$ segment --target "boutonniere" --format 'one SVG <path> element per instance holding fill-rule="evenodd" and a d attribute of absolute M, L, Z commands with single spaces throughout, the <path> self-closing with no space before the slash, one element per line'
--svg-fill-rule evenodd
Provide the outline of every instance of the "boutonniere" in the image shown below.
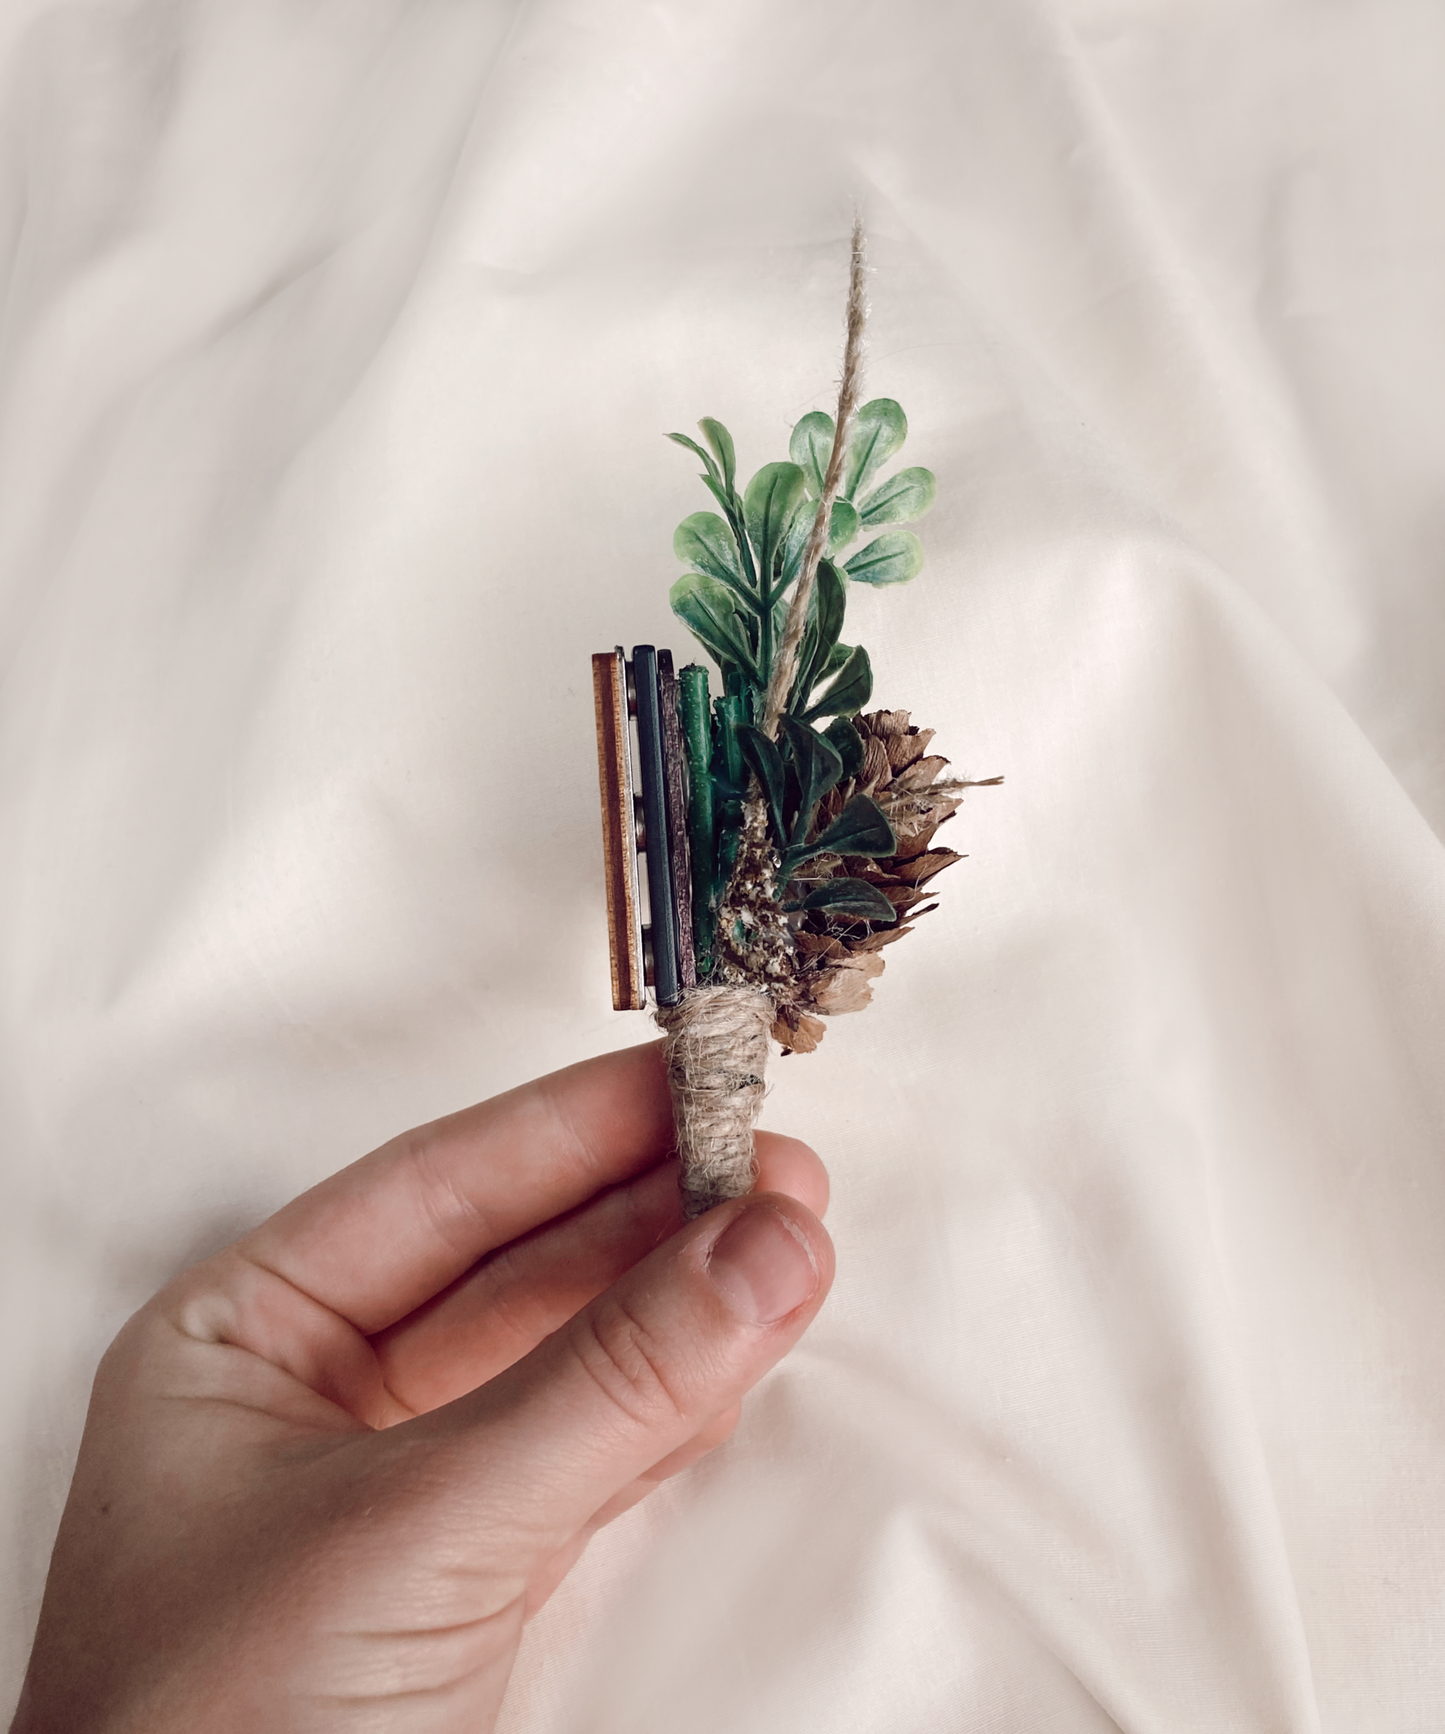
<path fill-rule="evenodd" d="M 645 646 L 593 656 L 614 1007 L 643 1010 L 651 987 L 657 1020 L 666 1031 L 685 1212 L 689 1219 L 753 1184 L 752 1131 L 762 1100 L 770 1037 L 787 1053 L 816 1050 L 829 1017 L 863 1009 L 885 964 L 881 952 L 932 910 L 930 882 L 962 856 L 935 840 L 973 783 L 946 775 L 948 759 L 930 752 L 934 731 L 913 725 L 908 710 L 867 710 L 874 683 L 869 651 L 844 639 L 849 585 L 889 586 L 913 580 L 923 564 L 923 545 L 909 528 L 933 506 L 937 479 L 924 467 L 893 468 L 908 435 L 904 410 L 890 397 L 861 403 L 865 271 L 862 229 L 854 226 L 841 384 L 834 415 L 815 409 L 794 427 L 787 460 L 766 464 L 739 490 L 734 440 L 719 420 L 701 420 L 702 441 L 669 435 L 696 456 L 716 508 L 693 513 L 677 528 L 673 549 L 689 570 L 671 586 L 671 607 L 714 662 L 720 692 L 703 664 L 675 670 L 670 652 Z"/>

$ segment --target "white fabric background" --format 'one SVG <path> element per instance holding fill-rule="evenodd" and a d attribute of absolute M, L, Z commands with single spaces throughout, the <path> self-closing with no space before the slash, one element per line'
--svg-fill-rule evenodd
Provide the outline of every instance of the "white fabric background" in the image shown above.
<path fill-rule="evenodd" d="M 872 391 L 899 397 L 940 487 L 924 575 L 907 591 L 853 596 L 849 627 L 873 649 L 880 701 L 911 706 L 967 775 L 1007 774 L 956 820 L 943 910 L 891 958 L 872 1011 L 836 1022 L 817 1057 L 779 1062 L 764 1122 L 809 1137 L 833 1168 L 840 1278 L 818 1326 L 755 1396 L 735 1442 L 603 1536 L 529 1634 L 503 1720 L 509 1734 L 1006 1734 L 1413 1734 L 1445 1726 L 1445 1462 L 1442 1458 L 1445 825 L 1445 12 L 1421 0 L 207 0 L 11 0 L 0 19 L 5 295 L 0 416 L 0 1132 L 4 1161 L 4 1676 L 14 1695 L 95 1359 L 124 1316 L 172 1272 L 393 1131 L 649 1029 L 608 1009 L 587 654 L 620 641 L 683 644 L 666 611 L 672 525 L 704 503 L 690 461 L 658 436 L 716 413 L 751 467 L 782 454 L 790 422 L 830 397 L 851 201 L 863 198 L 874 240 Z"/>

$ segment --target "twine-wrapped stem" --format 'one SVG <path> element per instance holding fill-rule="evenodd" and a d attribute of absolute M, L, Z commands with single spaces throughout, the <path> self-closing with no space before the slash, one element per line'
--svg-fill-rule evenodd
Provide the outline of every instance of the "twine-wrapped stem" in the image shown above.
<path fill-rule="evenodd" d="M 680 1165 L 680 1185 L 685 1219 L 691 1221 L 722 1201 L 747 1194 L 756 1178 L 752 1135 L 764 1095 L 769 1033 L 775 1012 L 767 995 L 745 986 L 694 987 L 676 1006 L 659 1008 L 655 1016 L 667 1033 L 666 1054 Z"/>

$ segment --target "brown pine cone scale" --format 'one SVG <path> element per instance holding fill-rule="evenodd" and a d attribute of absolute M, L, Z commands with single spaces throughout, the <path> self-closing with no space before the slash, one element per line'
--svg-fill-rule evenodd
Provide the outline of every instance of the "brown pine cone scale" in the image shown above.
<path fill-rule="evenodd" d="M 821 803 L 816 826 L 823 830 L 857 792 L 870 795 L 886 813 L 897 838 L 896 854 L 887 858 L 821 856 L 808 863 L 800 879 L 809 889 L 844 876 L 874 884 L 895 908 L 893 922 L 876 924 L 815 909 L 794 917 L 795 973 L 788 991 L 774 995 L 779 1012 L 772 1033 L 785 1051 L 811 1052 L 826 1033 L 821 1017 L 862 1009 L 871 997 L 872 983 L 885 967 L 879 951 L 913 930 L 915 920 L 937 907 L 923 887 L 964 856 L 952 850 L 933 846 L 936 832 L 955 814 L 970 783 L 940 777 L 950 761 L 927 751 L 936 731 L 912 726 L 908 711 L 879 711 L 854 718 L 864 744 L 864 763 L 856 779 L 846 779 Z"/>

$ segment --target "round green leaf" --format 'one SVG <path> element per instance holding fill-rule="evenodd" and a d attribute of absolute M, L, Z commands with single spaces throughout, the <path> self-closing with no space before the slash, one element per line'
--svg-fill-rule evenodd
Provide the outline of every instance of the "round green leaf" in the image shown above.
<path fill-rule="evenodd" d="M 690 572 L 678 579 L 671 588 L 669 600 L 673 610 L 724 669 L 729 666 L 737 667 L 756 678 L 753 660 L 731 591 L 716 578 Z"/>
<path fill-rule="evenodd" d="M 679 560 L 732 586 L 741 586 L 736 543 L 726 522 L 715 513 L 703 511 L 691 515 L 678 526 L 674 538 L 674 551 Z"/>
<path fill-rule="evenodd" d="M 917 537 L 908 531 L 886 532 L 863 547 L 842 569 L 850 579 L 876 586 L 890 585 L 910 581 L 923 565 L 923 548 Z"/>
<path fill-rule="evenodd" d="M 861 521 L 865 526 L 910 522 L 922 517 L 933 505 L 936 494 L 936 476 L 926 468 L 914 467 L 899 472 L 884 482 L 862 502 Z"/>
<path fill-rule="evenodd" d="M 879 398 L 864 405 L 858 410 L 850 432 L 845 460 L 842 493 L 850 500 L 903 445 L 907 435 L 907 417 L 894 399 Z"/>
<path fill-rule="evenodd" d="M 795 426 L 789 444 L 790 457 L 803 471 L 808 491 L 815 499 L 821 497 L 835 431 L 834 419 L 824 411 L 815 410 L 804 416 Z"/>
<path fill-rule="evenodd" d="M 803 472 L 796 463 L 779 462 L 764 466 L 749 482 L 744 495 L 744 517 L 746 529 L 757 559 L 759 576 L 764 585 L 772 585 L 774 558 L 783 545 L 806 496 Z"/>

